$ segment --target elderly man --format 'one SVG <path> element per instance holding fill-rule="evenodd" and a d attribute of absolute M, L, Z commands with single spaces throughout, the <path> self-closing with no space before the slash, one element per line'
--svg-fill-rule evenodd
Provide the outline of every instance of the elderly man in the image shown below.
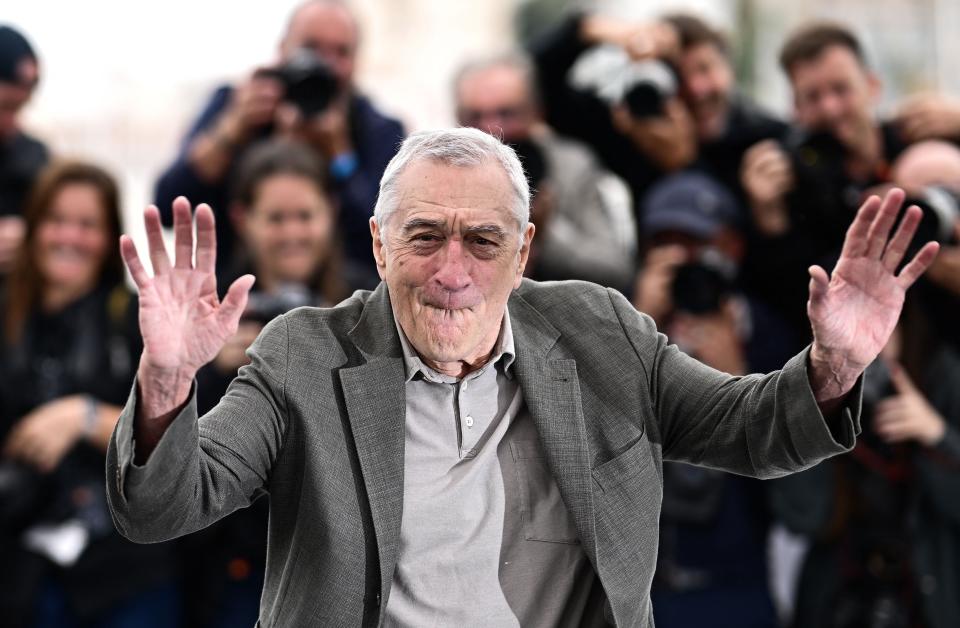
<path fill-rule="evenodd" d="M 521 279 L 534 230 L 528 222 L 528 186 L 516 156 L 496 139 L 472 128 L 413 134 L 384 173 L 372 226 L 373 252 L 383 283 L 372 293 L 360 292 L 333 309 L 300 309 L 273 320 L 249 350 L 250 359 L 217 407 L 197 420 L 192 381 L 235 328 L 253 277 L 238 278 L 219 303 L 214 278 L 214 223 L 210 207 L 198 206 L 195 266 L 189 203 L 175 202 L 176 259 L 172 266 L 163 248 L 157 208 L 145 212 L 154 277 L 148 275 L 129 236 L 120 241 L 124 258 L 140 290 L 140 320 L 145 346 L 138 377 L 108 453 L 109 497 L 117 527 L 132 540 L 151 542 L 195 531 L 267 492 L 271 495 L 268 566 L 259 620 L 265 625 L 515 626 L 652 625 L 649 592 L 655 561 L 663 459 L 679 460 L 766 478 L 789 473 L 851 448 L 859 426 L 859 376 L 885 343 L 899 315 L 905 289 L 927 268 L 938 247 L 929 243 L 896 274 L 921 212 L 912 208 L 888 244 L 903 193 L 868 200 L 851 228 L 845 252 L 831 277 L 820 267 L 811 268 L 810 307 L 816 341 L 776 373 L 736 378 L 711 369 L 679 352 L 617 292 L 580 282 L 540 284 Z"/>

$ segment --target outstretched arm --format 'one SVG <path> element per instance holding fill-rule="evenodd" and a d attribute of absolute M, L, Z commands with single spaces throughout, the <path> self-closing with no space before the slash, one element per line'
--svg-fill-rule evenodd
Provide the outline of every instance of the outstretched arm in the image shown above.
<path fill-rule="evenodd" d="M 230 287 L 222 303 L 218 299 L 214 272 L 216 253 L 214 218 L 209 205 L 201 204 L 196 210 L 197 233 L 196 261 L 194 265 L 193 228 L 190 203 L 180 196 L 174 203 L 175 261 L 172 266 L 163 242 L 158 209 L 151 205 L 144 213 L 154 277 L 148 276 L 130 236 L 122 236 L 120 244 L 124 260 L 139 290 L 139 321 L 144 346 L 137 377 L 140 396 L 135 422 L 138 463 L 146 459 L 177 413 L 186 403 L 194 377 L 199 368 L 213 359 L 229 337 L 235 332 L 254 279 L 252 275 L 241 276 Z"/>

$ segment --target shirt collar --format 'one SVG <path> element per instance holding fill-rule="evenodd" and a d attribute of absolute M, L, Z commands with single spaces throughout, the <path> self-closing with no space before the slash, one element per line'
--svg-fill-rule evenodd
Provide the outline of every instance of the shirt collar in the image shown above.
<path fill-rule="evenodd" d="M 481 368 L 466 377 L 472 377 L 484 371 L 491 365 L 499 365 L 503 372 L 508 378 L 512 378 L 511 367 L 515 359 L 515 348 L 509 311 L 505 308 L 499 334 L 493 349 L 491 358 Z M 424 363 L 406 336 L 399 323 L 395 317 L 395 322 L 403 352 L 406 369 L 406 382 L 411 381 L 418 373 L 422 373 L 425 378 L 431 381 L 454 383 L 457 379 L 437 372 Z"/>

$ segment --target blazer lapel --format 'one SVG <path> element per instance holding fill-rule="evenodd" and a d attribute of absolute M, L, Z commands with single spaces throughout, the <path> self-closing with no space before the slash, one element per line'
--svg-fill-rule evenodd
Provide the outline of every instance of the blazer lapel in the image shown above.
<path fill-rule="evenodd" d="M 370 297 L 357 324 L 348 334 L 367 362 L 360 365 L 340 370 L 340 379 L 375 532 L 380 566 L 380 597 L 385 602 L 390 588 L 398 554 L 403 504 L 405 414 L 405 367 L 385 283 L 381 284 Z"/>
<path fill-rule="evenodd" d="M 559 331 L 525 301 L 515 293 L 508 304 L 514 332 L 516 352 L 516 372 L 528 410 L 537 429 L 550 467 L 566 506 L 575 523 L 583 547 L 588 557 L 596 566 L 596 541 L 591 469 L 576 364 L 573 359 L 548 359 L 548 353 L 560 335 Z"/>

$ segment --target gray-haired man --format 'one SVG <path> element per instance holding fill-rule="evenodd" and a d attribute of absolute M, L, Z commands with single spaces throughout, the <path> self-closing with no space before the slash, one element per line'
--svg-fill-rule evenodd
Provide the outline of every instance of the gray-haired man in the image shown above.
<path fill-rule="evenodd" d="M 300 309 L 274 320 L 250 349 L 250 359 L 217 407 L 197 421 L 191 378 L 234 330 L 253 277 L 237 279 L 221 303 L 215 298 L 213 216 L 208 206 L 197 208 L 197 252 L 194 266 L 188 202 L 176 202 L 176 262 L 172 267 L 163 248 L 156 207 L 145 213 L 155 276 L 147 275 L 128 236 L 120 244 L 138 287 L 145 347 L 137 382 L 109 449 L 109 494 L 117 526 L 128 538 L 146 543 L 189 533 L 270 492 L 269 563 L 259 619 L 263 625 L 568 626 L 593 625 L 650 626 L 649 587 L 655 561 L 663 459 L 680 460 L 767 478 L 794 471 L 852 447 L 858 427 L 859 374 L 883 346 L 898 317 L 905 289 L 926 269 L 938 249 L 931 243 L 895 275 L 921 213 L 913 208 L 888 244 L 902 192 L 866 202 L 850 230 L 845 252 L 832 275 L 812 267 L 810 309 L 816 341 L 776 374 L 735 378 L 713 371 L 669 346 L 650 321 L 615 292 L 584 283 L 539 284 L 521 279 L 534 229 L 527 223 L 528 188 L 515 156 L 494 138 L 473 129 L 418 133 L 407 140 L 385 173 L 371 229 L 382 285 L 330 309 Z"/>

